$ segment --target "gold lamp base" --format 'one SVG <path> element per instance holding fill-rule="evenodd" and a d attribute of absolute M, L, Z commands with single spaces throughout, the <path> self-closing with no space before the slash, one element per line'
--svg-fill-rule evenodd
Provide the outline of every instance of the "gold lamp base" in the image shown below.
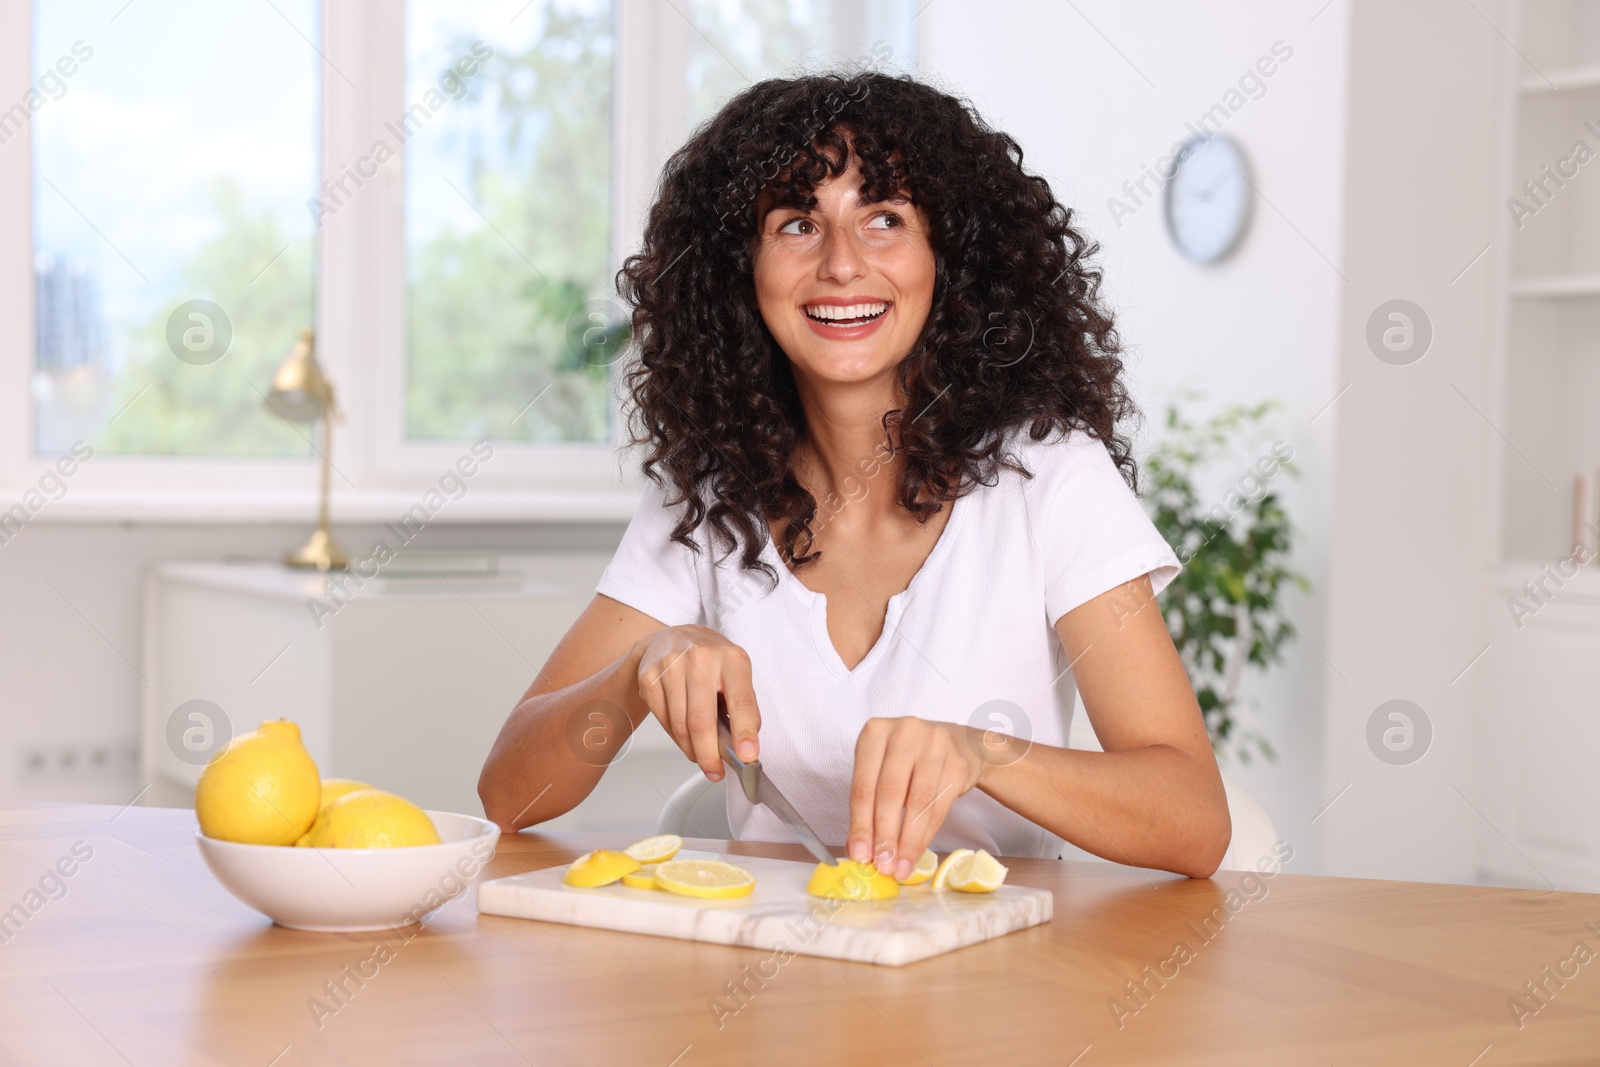
<path fill-rule="evenodd" d="M 291 567 L 312 568 L 320 571 L 341 570 L 348 568 L 349 558 L 333 539 L 328 529 L 319 527 L 303 545 L 284 556 L 284 562 Z"/>
<path fill-rule="evenodd" d="M 300 340 L 275 373 L 270 394 L 265 397 L 266 407 L 289 422 L 311 422 L 321 419 L 324 445 L 316 450 L 320 458 L 320 487 L 317 526 L 308 541 L 283 557 L 288 566 L 324 571 L 348 569 L 349 558 L 331 536 L 329 502 L 331 458 L 333 439 L 332 425 L 338 413 L 333 387 L 322 372 L 316 360 L 314 332 L 308 328 L 301 331 Z"/>

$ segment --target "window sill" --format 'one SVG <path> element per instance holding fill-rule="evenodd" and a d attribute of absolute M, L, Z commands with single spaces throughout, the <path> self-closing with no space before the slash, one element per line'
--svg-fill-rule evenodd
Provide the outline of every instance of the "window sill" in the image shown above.
<path fill-rule="evenodd" d="M 316 494 L 303 491 L 198 492 L 191 490 L 116 491 L 72 489 L 59 499 L 47 501 L 29 520 L 30 524 L 157 524 L 218 525 L 274 523 L 311 524 L 316 520 Z M 627 523 L 639 503 L 638 491 L 562 490 L 493 491 L 478 488 L 457 499 L 448 499 L 428 517 L 429 524 L 536 524 Z M 330 504 L 334 524 L 396 522 L 421 501 L 416 491 L 374 491 L 362 493 L 335 493 Z"/>

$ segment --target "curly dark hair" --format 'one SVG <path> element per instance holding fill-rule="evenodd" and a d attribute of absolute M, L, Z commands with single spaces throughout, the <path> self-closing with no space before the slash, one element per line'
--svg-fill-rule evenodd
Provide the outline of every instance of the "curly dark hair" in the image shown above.
<path fill-rule="evenodd" d="M 708 522 L 724 555 L 742 547 L 742 568 L 777 576 L 759 556 L 769 536 L 767 516 L 784 531 L 778 551 L 798 568 L 820 557 L 813 547 L 817 500 L 797 480 L 791 460 L 807 429 L 788 359 L 772 337 L 758 308 L 751 255 L 762 212 L 774 205 L 814 208 L 816 186 L 860 163 L 862 197 L 871 203 L 907 195 L 928 217 L 937 269 L 932 305 L 923 331 L 897 369 L 904 406 L 886 412 L 882 421 L 892 453 L 903 461 L 896 499 L 923 523 L 946 502 L 997 480 L 1001 465 L 1032 476 L 1003 450 L 1005 433 L 1025 424 L 1036 442 L 1056 430 L 1080 430 L 1103 442 L 1131 488 L 1137 488 L 1137 469 L 1118 423 L 1137 414 L 1121 378 L 1120 340 L 1099 296 L 1100 273 L 1089 260 L 1099 249 L 1072 226 L 1072 211 L 1056 201 L 1046 180 L 1023 169 L 1023 151 L 1013 138 L 988 126 L 970 104 L 906 76 L 867 71 L 762 81 L 735 96 L 669 159 L 646 223 L 642 251 L 627 258 L 616 280 L 630 306 L 637 358 L 627 376 L 633 445 L 648 445 L 641 469 L 659 485 L 670 479 L 669 506 L 687 503 L 672 540 L 699 551 L 690 534 Z"/>

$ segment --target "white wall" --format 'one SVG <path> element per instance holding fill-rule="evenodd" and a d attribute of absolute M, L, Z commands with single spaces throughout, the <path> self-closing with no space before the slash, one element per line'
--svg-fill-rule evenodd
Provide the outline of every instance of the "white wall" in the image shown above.
<path fill-rule="evenodd" d="M 923 75 L 972 100 L 984 117 L 1023 144 L 1026 165 L 1042 174 L 1102 245 L 1106 292 L 1119 314 L 1136 399 L 1155 417 L 1166 397 L 1189 385 L 1202 389 L 1213 403 L 1277 398 L 1285 404 L 1279 435 L 1293 445 L 1304 476 L 1282 488 L 1300 539 L 1294 560 L 1313 582 L 1312 594 L 1285 598 L 1279 607 L 1305 635 L 1290 646 L 1287 664 L 1249 689 L 1261 707 L 1246 722 L 1268 736 L 1281 757 L 1276 764 L 1224 767 L 1261 798 L 1296 851 L 1294 870 L 1321 870 L 1317 830 L 1310 821 L 1326 801 L 1321 779 L 1325 648 L 1333 433 L 1342 412 L 1338 405 L 1315 418 L 1337 393 L 1335 330 L 1343 281 L 1339 269 L 1347 4 L 1266 2 L 1138 3 L 1003 0 L 980 4 L 935 0 L 918 20 Z M 1184 124 L 1209 109 L 1279 40 L 1293 52 L 1265 82 L 1265 92 L 1237 109 L 1224 128 L 1247 152 L 1260 193 L 1250 232 L 1234 257 L 1217 266 L 1197 267 L 1180 258 L 1167 237 L 1159 199 L 1116 221 L 1106 203 L 1188 133 Z M 1218 473 L 1217 500 L 1243 470 Z"/>
<path fill-rule="evenodd" d="M 1350 128 L 1345 195 L 1350 220 L 1342 252 L 1350 282 L 1339 326 L 1339 379 L 1352 385 L 1338 408 L 1346 426 L 1337 450 L 1328 654 L 1343 675 L 1328 677 L 1325 783 L 1331 793 L 1350 783 L 1350 790 L 1323 819 L 1326 865 L 1344 875 L 1470 882 L 1477 874 L 1474 835 L 1479 828 L 1472 699 L 1496 653 L 1466 670 L 1488 642 L 1484 580 L 1493 549 L 1492 488 L 1497 431 L 1486 420 L 1494 409 L 1491 350 L 1499 248 L 1467 267 L 1495 236 L 1505 194 L 1500 188 L 1498 79 L 1517 56 L 1486 18 L 1503 18 L 1502 5 L 1448 5 L 1415 0 L 1355 3 L 1351 24 Z M 1379 304 L 1396 297 L 1415 301 L 1433 321 L 1433 348 L 1413 366 L 1389 366 L 1375 358 L 1364 337 L 1368 317 Z M 1394 698 L 1416 702 L 1432 722 L 1433 740 L 1425 758 L 1406 766 L 1388 766 L 1374 757 L 1366 741 L 1366 723 L 1378 705 Z"/>
<path fill-rule="evenodd" d="M 210 525 L 50 524 L 34 522 L 0 547 L 0 677 L 5 683 L 0 724 L 0 802 L 51 799 L 125 804 L 145 783 L 137 779 L 137 760 L 126 755 L 138 734 L 143 691 L 142 600 L 144 573 L 159 561 L 234 557 L 275 558 L 304 539 L 308 528 L 288 525 Z M 422 531 L 409 547 L 420 549 L 495 549 L 524 552 L 540 548 L 613 550 L 622 526 L 434 525 Z M 37 747 L 105 747 L 114 764 L 106 773 L 55 773 L 30 781 L 21 764 L 24 751 Z M 335 530 L 346 547 L 371 545 L 381 528 L 348 525 Z"/>

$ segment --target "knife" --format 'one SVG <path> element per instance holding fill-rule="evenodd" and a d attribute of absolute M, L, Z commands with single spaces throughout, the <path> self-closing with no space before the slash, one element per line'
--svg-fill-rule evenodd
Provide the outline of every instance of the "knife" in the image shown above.
<path fill-rule="evenodd" d="M 774 813 L 818 860 L 831 865 L 837 865 L 836 859 L 798 812 L 774 785 L 757 759 L 746 762 L 736 755 L 727 713 L 719 708 L 717 728 L 720 753 L 724 761 L 730 765 L 738 779 L 746 797 L 752 804 L 762 804 Z"/>

